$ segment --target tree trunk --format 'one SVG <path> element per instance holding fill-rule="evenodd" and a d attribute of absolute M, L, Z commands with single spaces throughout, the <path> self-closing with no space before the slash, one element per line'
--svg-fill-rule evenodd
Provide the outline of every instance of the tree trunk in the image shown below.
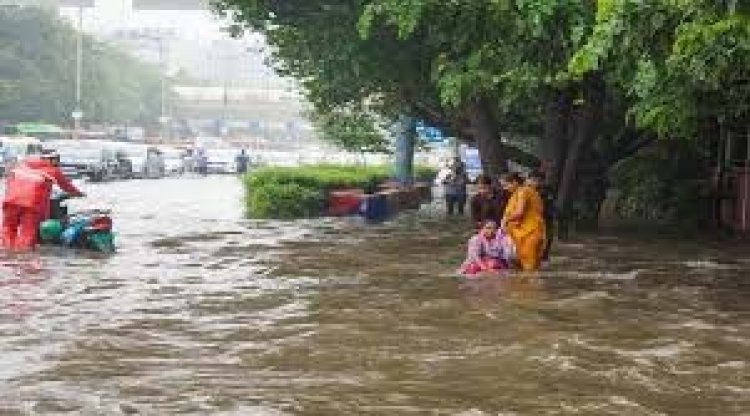
<path fill-rule="evenodd" d="M 404 186 L 411 186 L 414 180 L 414 169 L 413 169 L 416 134 L 415 129 L 415 120 L 411 117 L 405 116 L 401 116 L 397 124 L 394 129 L 394 133 L 396 136 L 395 175 L 397 180 Z"/>
<path fill-rule="evenodd" d="M 561 173 L 557 195 L 556 206 L 560 216 L 560 239 L 566 239 L 569 234 L 569 224 L 573 214 L 571 205 L 572 198 L 575 194 L 577 183 L 577 173 L 581 157 L 592 144 L 598 134 L 598 123 L 601 117 L 605 90 L 605 86 L 601 74 L 596 73 L 586 76 L 581 85 L 582 101 L 572 110 L 572 125 L 571 138 Z"/>
<path fill-rule="evenodd" d="M 711 164 L 712 176 L 708 191 L 707 212 L 705 216 L 705 221 L 709 229 L 716 230 L 721 228 L 721 201 L 720 197 L 722 188 L 722 182 L 725 173 L 723 168 L 724 148 L 725 144 L 721 135 L 720 121 L 715 117 L 707 117 L 700 125 L 700 138 L 702 143 L 709 143 L 708 152 L 711 156 L 709 159 Z"/>
<path fill-rule="evenodd" d="M 555 90 L 547 104 L 545 110 L 545 114 L 544 129 L 541 146 L 541 156 L 542 162 L 546 165 L 548 177 L 548 184 L 555 189 L 559 189 L 559 183 L 566 150 L 568 146 L 568 134 L 571 102 L 570 104 L 570 94 L 566 91 Z"/>
<path fill-rule="evenodd" d="M 497 178 L 500 174 L 504 173 L 507 167 L 507 162 L 503 152 L 497 124 L 493 114 L 493 110 L 487 99 L 482 98 L 471 103 L 468 109 L 468 117 L 471 130 L 473 131 L 483 168 L 484 173 L 493 178 Z"/>
<path fill-rule="evenodd" d="M 576 202 L 576 224 L 582 229 L 589 231 L 596 231 L 598 228 L 601 209 L 606 196 L 609 185 L 608 176 L 608 166 L 603 156 L 589 146 L 581 156 L 576 173 L 576 191 L 574 195 Z"/>

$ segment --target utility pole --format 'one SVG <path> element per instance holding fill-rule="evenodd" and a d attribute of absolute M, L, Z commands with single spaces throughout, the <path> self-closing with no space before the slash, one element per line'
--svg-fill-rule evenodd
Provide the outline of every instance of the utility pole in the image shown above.
<path fill-rule="evenodd" d="M 81 131 L 81 120 L 83 116 L 82 107 L 82 82 L 83 60 L 83 4 L 80 4 L 78 8 L 78 29 L 76 38 L 76 74 L 75 97 L 75 108 L 72 114 L 73 122 L 74 120 L 73 139 L 79 139 Z"/>
<path fill-rule="evenodd" d="M 228 109 L 229 93 L 229 86 L 230 68 L 232 57 L 228 52 L 224 57 L 223 61 L 222 76 L 223 80 L 222 113 L 220 130 L 220 134 L 222 138 L 226 138 L 228 128 L 227 127 L 227 113 Z"/>
<path fill-rule="evenodd" d="M 164 142 L 168 135 L 168 124 L 170 120 L 169 116 L 167 114 L 167 88 L 166 75 L 168 63 L 166 61 L 166 54 L 164 42 L 164 37 L 160 35 L 157 39 L 159 46 L 159 58 L 161 70 L 160 86 L 161 92 L 160 96 L 161 102 L 161 114 L 159 120 L 161 127 L 161 141 Z"/>

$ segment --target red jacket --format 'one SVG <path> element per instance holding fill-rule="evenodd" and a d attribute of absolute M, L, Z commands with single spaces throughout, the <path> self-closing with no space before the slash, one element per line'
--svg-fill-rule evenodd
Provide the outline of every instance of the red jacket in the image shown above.
<path fill-rule="evenodd" d="M 60 169 L 47 160 L 43 159 L 30 159 L 19 164 L 10 171 L 7 180 L 5 197 L 3 203 L 37 210 L 45 218 L 49 216 L 50 204 L 50 197 L 53 185 L 57 185 L 64 191 L 74 196 L 81 196 L 82 194 L 63 173 Z"/>

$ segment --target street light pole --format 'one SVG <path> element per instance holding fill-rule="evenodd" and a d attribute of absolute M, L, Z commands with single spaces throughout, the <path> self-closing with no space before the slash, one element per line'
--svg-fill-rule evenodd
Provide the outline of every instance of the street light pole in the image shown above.
<path fill-rule="evenodd" d="M 224 60 L 223 76 L 222 105 L 222 110 L 220 130 L 220 136 L 225 139 L 227 128 L 227 114 L 229 97 L 228 96 L 229 72 L 230 58 L 227 56 Z"/>
<path fill-rule="evenodd" d="M 161 115 L 159 119 L 161 126 L 161 141 L 164 142 L 168 135 L 168 128 L 169 118 L 167 114 L 167 90 L 166 73 L 168 70 L 168 64 L 166 61 L 166 54 L 164 42 L 164 37 L 158 37 L 159 47 L 159 55 L 161 70 L 160 89 L 161 87 Z"/>
<path fill-rule="evenodd" d="M 220 132 L 220 136 L 225 139 L 228 134 L 228 125 L 230 93 L 230 89 L 232 86 L 230 85 L 232 73 L 232 66 L 236 65 L 241 57 L 230 52 L 223 54 L 220 60 L 222 63 L 221 75 L 223 84 L 222 89 L 222 108 Z"/>
<path fill-rule="evenodd" d="M 75 98 L 75 108 L 72 114 L 74 125 L 73 138 L 77 140 L 80 136 L 82 113 L 82 81 L 83 59 L 83 5 L 79 5 L 78 10 L 78 27 L 76 45 L 76 75 Z"/>
<path fill-rule="evenodd" d="M 160 87 L 161 91 L 160 100 L 161 100 L 160 107 L 160 115 L 162 118 L 166 116 L 166 96 L 165 67 L 165 59 L 164 44 L 163 39 L 159 38 L 158 40 L 159 46 L 159 50 L 160 74 Z"/>

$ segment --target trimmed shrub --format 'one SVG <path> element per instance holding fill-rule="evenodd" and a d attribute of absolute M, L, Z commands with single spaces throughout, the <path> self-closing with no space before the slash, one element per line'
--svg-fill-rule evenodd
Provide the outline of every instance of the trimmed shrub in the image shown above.
<path fill-rule="evenodd" d="M 390 175 L 389 169 L 383 166 L 371 167 L 361 167 L 330 165 L 315 165 L 294 168 L 288 167 L 274 167 L 259 169 L 252 172 L 246 177 L 246 184 L 252 189 L 267 183 L 278 183 L 282 184 L 293 183 L 308 187 L 320 189 L 326 191 L 337 188 L 345 188 L 349 187 L 360 188 L 372 181 L 382 182 L 388 179 Z"/>
<path fill-rule="evenodd" d="M 246 195 L 247 215 L 252 218 L 265 218 L 288 219 L 317 217 L 322 212 L 324 205 L 324 195 L 320 190 L 293 183 L 278 183 L 270 182 L 254 188 Z"/>
<path fill-rule="evenodd" d="M 253 218 L 276 218 L 287 219 L 313 217 L 321 214 L 325 208 L 325 203 L 328 193 L 333 189 L 350 188 L 373 190 L 380 183 L 387 181 L 391 176 L 391 166 L 372 166 L 368 167 L 333 165 L 314 165 L 298 167 L 270 167 L 254 170 L 243 177 L 246 190 L 246 205 L 248 215 Z M 417 180 L 432 180 L 436 173 L 435 169 L 420 166 L 415 168 Z"/>
<path fill-rule="evenodd" d="M 436 178 L 438 173 L 438 169 L 430 166 L 419 165 L 414 168 L 415 179 L 420 182 L 425 182 L 432 183 Z"/>

